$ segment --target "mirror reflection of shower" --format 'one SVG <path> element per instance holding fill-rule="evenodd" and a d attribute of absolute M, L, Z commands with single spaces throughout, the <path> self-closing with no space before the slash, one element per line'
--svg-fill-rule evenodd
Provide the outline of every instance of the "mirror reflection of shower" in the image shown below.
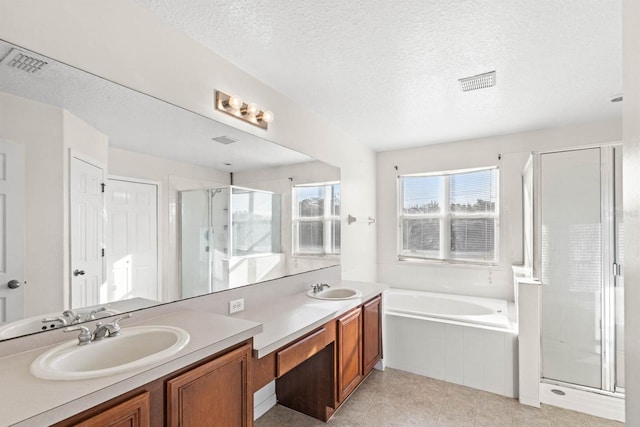
<path fill-rule="evenodd" d="M 182 297 L 189 297 L 240 286 L 282 276 L 285 271 L 285 258 L 281 250 L 281 196 L 271 192 L 235 186 L 190 190 L 180 192 L 180 214 L 181 281 Z"/>

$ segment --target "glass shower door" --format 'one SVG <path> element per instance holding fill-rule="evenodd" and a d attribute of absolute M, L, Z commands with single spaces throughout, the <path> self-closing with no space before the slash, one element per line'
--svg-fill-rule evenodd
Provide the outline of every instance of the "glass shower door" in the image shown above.
<path fill-rule="evenodd" d="M 542 310 L 542 378 L 600 389 L 602 385 L 602 307 L 603 275 L 601 179 L 601 149 L 594 148 L 562 152 L 547 153 L 540 156 L 541 250 Z"/>
<path fill-rule="evenodd" d="M 616 266 L 613 271 L 615 288 L 615 371 L 615 391 L 624 391 L 624 375 L 625 371 L 624 366 L 624 278 L 623 274 L 624 258 L 624 232 L 623 209 L 623 185 L 622 168 L 623 160 L 622 156 L 623 152 L 623 147 L 615 147 L 614 152 L 614 202 L 615 206 L 614 221 L 615 239 L 614 243 L 615 249 L 615 257 L 614 261 Z"/>

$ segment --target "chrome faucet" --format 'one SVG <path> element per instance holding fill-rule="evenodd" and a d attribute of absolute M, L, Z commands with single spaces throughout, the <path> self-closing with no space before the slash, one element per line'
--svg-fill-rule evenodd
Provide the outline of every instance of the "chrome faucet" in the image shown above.
<path fill-rule="evenodd" d="M 319 293 L 323 291 L 326 288 L 330 288 L 330 285 L 329 285 L 325 283 L 320 283 L 312 286 L 313 293 L 314 295 Z"/>
<path fill-rule="evenodd" d="M 114 337 L 119 335 L 121 328 L 118 321 L 128 318 L 132 317 L 131 312 L 125 315 L 116 319 L 109 323 L 103 325 L 101 322 L 98 322 L 95 329 L 93 333 L 93 341 L 100 340 L 106 337 Z"/>
<path fill-rule="evenodd" d="M 64 317 L 66 317 L 70 319 L 69 324 L 73 324 L 80 323 L 81 321 L 81 316 L 71 309 L 67 310 L 66 310 L 62 313 Z"/>
<path fill-rule="evenodd" d="M 77 326 L 65 328 L 64 332 L 80 331 L 80 335 L 78 337 L 78 346 L 86 345 L 94 341 L 98 341 L 103 339 L 106 337 L 114 337 L 119 335 L 121 328 L 118 321 L 132 317 L 131 312 L 125 315 L 116 319 L 108 324 L 96 323 L 96 327 L 93 333 L 85 326 Z"/>

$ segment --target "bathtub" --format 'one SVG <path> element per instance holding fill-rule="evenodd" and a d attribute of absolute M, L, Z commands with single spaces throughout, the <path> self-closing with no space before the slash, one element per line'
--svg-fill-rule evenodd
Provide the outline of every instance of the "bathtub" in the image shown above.
<path fill-rule="evenodd" d="M 386 366 L 511 397 L 517 397 L 517 328 L 509 318 L 509 303 L 505 300 L 396 289 L 391 288 L 384 295 L 385 362 Z"/>
<path fill-rule="evenodd" d="M 394 289 L 389 289 L 386 298 L 386 313 L 393 315 L 406 315 L 438 321 L 450 321 L 450 323 L 479 325 L 503 329 L 513 328 L 509 319 L 508 302 L 504 300 L 448 294 Z"/>

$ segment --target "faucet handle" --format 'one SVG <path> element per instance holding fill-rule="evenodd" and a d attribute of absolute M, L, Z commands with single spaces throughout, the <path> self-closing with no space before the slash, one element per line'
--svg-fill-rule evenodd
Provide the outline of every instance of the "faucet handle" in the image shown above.
<path fill-rule="evenodd" d="M 119 324 L 119 321 L 132 317 L 132 313 L 127 313 L 127 314 L 117 318 L 111 322 L 112 328 L 110 331 L 109 336 L 111 337 L 116 336 L 120 334 L 120 330 L 121 328 Z"/>
<path fill-rule="evenodd" d="M 80 346 L 85 345 L 91 343 L 93 335 L 92 334 L 88 327 L 84 326 L 75 326 L 71 327 L 68 327 L 62 330 L 65 332 L 71 332 L 80 330 L 80 333 L 78 337 L 78 345 Z"/>
<path fill-rule="evenodd" d="M 101 307 L 100 307 L 91 311 L 87 316 L 86 321 L 95 320 L 95 315 L 100 312 L 105 311 L 107 310 L 107 306 L 103 306 Z"/>

